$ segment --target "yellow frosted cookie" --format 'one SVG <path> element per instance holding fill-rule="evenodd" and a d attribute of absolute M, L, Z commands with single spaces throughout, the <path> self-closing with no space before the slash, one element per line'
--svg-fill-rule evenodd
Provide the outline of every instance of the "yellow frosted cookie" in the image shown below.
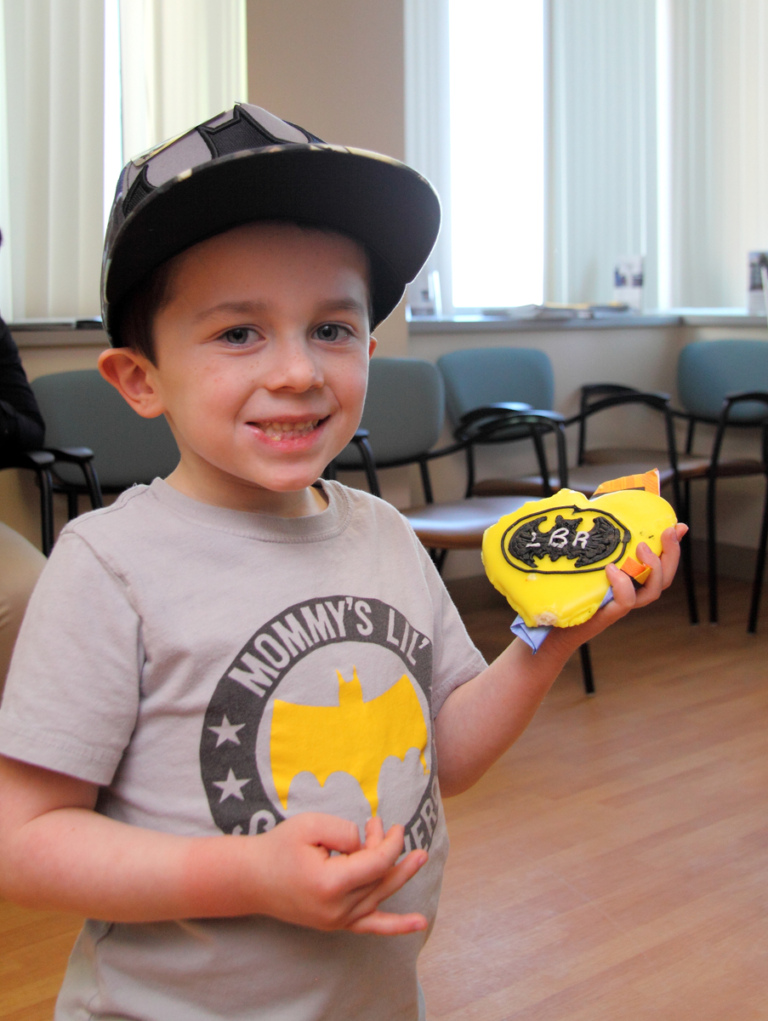
<path fill-rule="evenodd" d="M 644 541 L 656 553 L 661 553 L 661 533 L 677 521 L 673 507 L 656 492 L 639 489 L 617 489 L 589 499 L 574 490 L 562 489 L 551 497 L 527 503 L 517 511 L 502 518 L 485 532 L 482 549 L 483 564 L 489 579 L 530 627 L 550 625 L 563 627 L 576 625 L 590 618 L 600 606 L 609 588 L 605 567 L 613 562 L 642 584 L 650 572 L 636 557 L 637 544 Z"/>

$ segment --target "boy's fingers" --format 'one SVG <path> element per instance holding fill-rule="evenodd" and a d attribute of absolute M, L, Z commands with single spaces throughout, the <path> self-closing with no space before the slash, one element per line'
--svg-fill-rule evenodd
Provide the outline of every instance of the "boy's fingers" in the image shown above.
<path fill-rule="evenodd" d="M 308 813 L 301 816 L 295 816 L 296 824 L 304 826 L 304 837 L 308 843 L 314 844 L 329 851 L 335 851 L 345 855 L 350 855 L 361 849 L 358 827 L 352 822 L 332 815 L 319 813 Z"/>
<path fill-rule="evenodd" d="M 678 569 L 681 555 L 680 540 L 688 530 L 686 525 L 670 527 L 665 530 L 661 537 L 661 556 L 656 556 L 644 543 L 637 549 L 642 561 L 653 569 L 651 575 L 643 587 L 646 591 L 645 597 L 640 603 L 649 602 L 658 597 L 672 582 Z"/>
<path fill-rule="evenodd" d="M 428 923 L 425 916 L 415 913 L 401 915 L 389 912 L 384 912 L 376 910 L 358 919 L 347 927 L 348 931 L 359 934 L 400 935 L 423 930 L 427 928 Z"/>
<path fill-rule="evenodd" d="M 391 868 L 376 889 L 377 902 L 384 900 L 399 890 L 426 864 L 428 857 L 426 851 L 418 850 L 412 852 Z"/>
<path fill-rule="evenodd" d="M 663 588 L 667 588 L 671 583 L 678 568 L 681 557 L 680 543 L 688 531 L 688 525 L 679 522 L 676 526 L 665 531 L 662 535 L 662 552 Z"/>
<path fill-rule="evenodd" d="M 331 858 L 329 864 L 339 872 L 338 880 L 346 892 L 344 896 L 348 906 L 349 928 L 369 916 L 383 914 L 377 911 L 378 905 L 402 888 L 428 860 L 428 854 L 422 850 L 412 851 L 397 863 L 403 842 L 402 827 L 393 827 L 375 848 L 365 847 L 351 856 Z M 391 932 L 412 931 L 414 919 L 401 923 L 397 928 L 390 918 L 383 928 L 371 928 L 364 931 L 384 931 Z M 380 925 L 380 920 L 373 924 Z"/>
<path fill-rule="evenodd" d="M 377 883 L 371 886 L 354 891 L 360 898 L 353 912 L 355 921 L 377 912 L 378 905 L 393 895 L 405 885 L 428 860 L 428 854 L 422 850 L 410 852 L 401 862 L 391 868 L 385 876 Z"/>
<path fill-rule="evenodd" d="M 384 838 L 384 833 L 383 824 L 379 816 L 374 816 L 366 821 L 365 832 L 365 847 L 371 849 L 380 845 Z"/>
<path fill-rule="evenodd" d="M 607 616 L 614 614 L 618 618 L 624 615 L 635 606 L 637 598 L 637 590 L 631 578 L 614 564 L 610 564 L 605 568 L 614 599 L 599 611 Z"/>
<path fill-rule="evenodd" d="M 414 913 L 400 914 L 378 911 L 378 905 L 390 897 L 405 885 L 428 860 L 426 851 L 418 850 L 411 853 L 389 871 L 382 881 L 366 894 L 355 909 L 355 919 L 348 927 L 352 932 L 373 932 L 388 935 L 418 931 L 426 927 L 427 922 L 423 915 Z"/>
<path fill-rule="evenodd" d="M 667 587 L 672 583 L 679 565 L 680 557 L 680 540 L 688 530 L 686 525 L 679 524 L 665 530 L 661 537 L 662 552 L 660 556 L 655 554 L 646 543 L 640 543 L 637 548 L 638 559 L 652 570 L 645 583 L 632 593 L 622 577 L 623 572 L 611 565 L 608 572 L 615 597 L 629 608 L 638 608 L 656 600 Z"/>

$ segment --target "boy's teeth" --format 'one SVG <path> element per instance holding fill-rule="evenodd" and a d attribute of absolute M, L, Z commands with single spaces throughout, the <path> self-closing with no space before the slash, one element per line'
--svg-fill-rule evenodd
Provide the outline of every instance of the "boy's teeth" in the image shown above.
<path fill-rule="evenodd" d="M 260 423 L 260 427 L 265 434 L 272 438 L 281 438 L 287 435 L 304 435 L 316 428 L 319 420 L 313 420 L 303 423 L 269 422 Z"/>

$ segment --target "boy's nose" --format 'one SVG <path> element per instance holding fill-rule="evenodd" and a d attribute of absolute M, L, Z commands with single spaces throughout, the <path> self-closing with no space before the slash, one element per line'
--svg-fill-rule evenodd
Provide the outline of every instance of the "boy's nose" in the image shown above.
<path fill-rule="evenodd" d="M 291 339 L 275 346 L 273 359 L 269 374 L 271 386 L 276 389 L 285 388 L 300 390 L 311 389 L 322 385 L 323 379 L 320 363 L 308 345 L 301 339 Z"/>

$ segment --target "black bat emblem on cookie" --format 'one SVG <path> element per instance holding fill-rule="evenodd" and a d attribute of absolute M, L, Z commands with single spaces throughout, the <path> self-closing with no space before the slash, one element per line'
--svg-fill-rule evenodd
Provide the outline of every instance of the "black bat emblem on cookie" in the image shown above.
<path fill-rule="evenodd" d="M 581 530 L 583 517 L 565 517 L 558 513 L 555 522 L 548 531 L 540 531 L 540 526 L 546 520 L 547 514 L 524 521 L 511 534 L 506 545 L 505 556 L 509 561 L 511 557 L 535 571 L 537 562 L 545 558 L 555 562 L 564 557 L 575 562 L 574 569 L 589 567 L 606 559 L 616 550 L 622 541 L 622 531 L 606 516 L 595 514 L 590 531 Z"/>

